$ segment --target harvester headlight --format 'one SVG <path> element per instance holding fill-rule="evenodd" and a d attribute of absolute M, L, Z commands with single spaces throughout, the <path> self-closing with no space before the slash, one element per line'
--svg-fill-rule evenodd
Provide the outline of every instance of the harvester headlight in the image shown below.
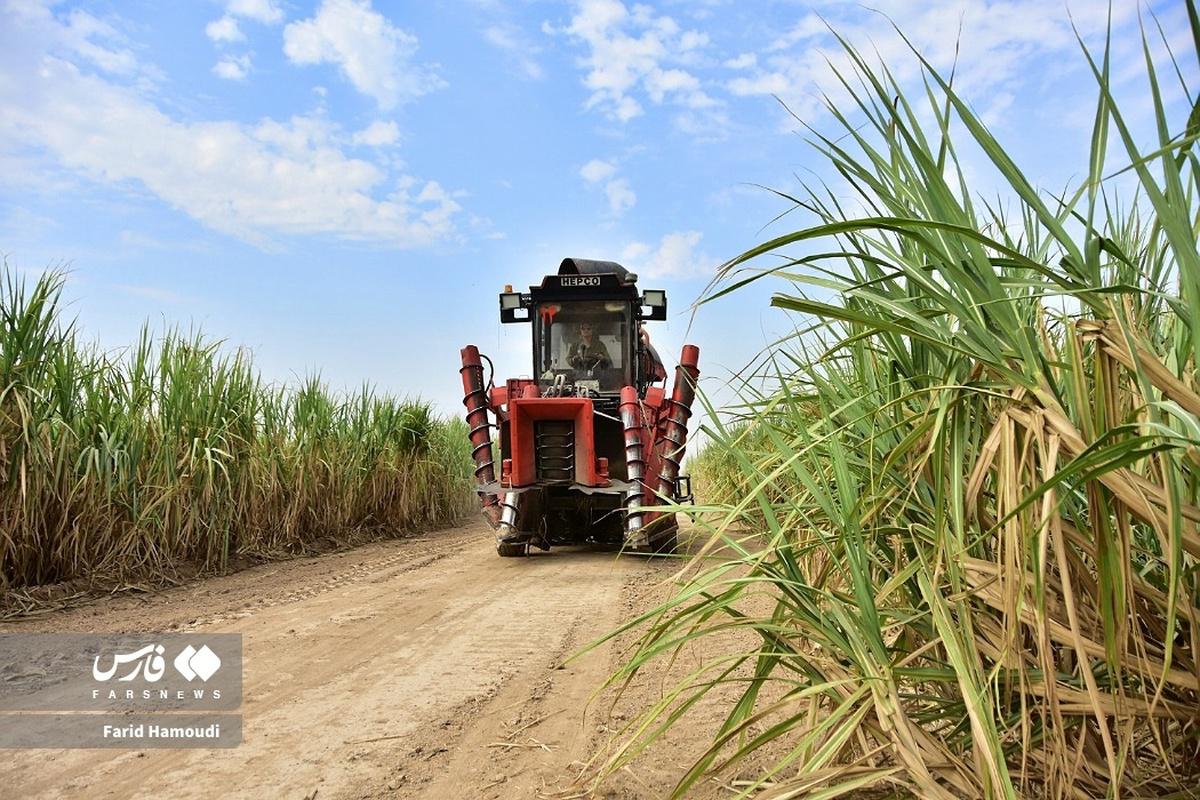
<path fill-rule="evenodd" d="M 521 293 L 500 293 L 500 306 L 502 310 L 515 310 L 522 307 L 521 297 Z"/>
<path fill-rule="evenodd" d="M 644 305 L 653 308 L 666 306 L 666 292 L 663 290 L 645 290 L 642 300 Z"/>

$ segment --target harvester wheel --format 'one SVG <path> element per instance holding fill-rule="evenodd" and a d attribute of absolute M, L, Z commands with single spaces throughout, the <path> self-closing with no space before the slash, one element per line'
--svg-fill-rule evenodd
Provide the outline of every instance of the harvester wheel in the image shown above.
<path fill-rule="evenodd" d="M 676 531 L 673 527 L 670 531 L 665 531 L 657 537 L 652 539 L 650 543 L 650 549 L 653 554 L 674 554 L 677 549 L 677 538 Z"/>
<path fill-rule="evenodd" d="M 527 542 L 497 542 L 497 552 L 500 557 L 524 557 L 528 555 L 528 548 L 529 546 Z"/>
<path fill-rule="evenodd" d="M 648 545 L 647 549 L 648 553 L 669 555 L 675 553 L 677 549 L 677 539 L 678 525 L 673 515 L 669 515 L 652 522 L 648 532 Z"/>

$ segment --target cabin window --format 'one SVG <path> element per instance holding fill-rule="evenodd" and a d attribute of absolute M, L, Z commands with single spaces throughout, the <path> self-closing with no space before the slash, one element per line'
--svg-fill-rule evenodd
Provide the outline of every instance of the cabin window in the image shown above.
<path fill-rule="evenodd" d="M 625 385 L 632 383 L 629 348 L 631 316 L 630 306 L 627 302 L 581 301 L 577 302 L 546 302 L 539 305 L 534 318 L 536 368 L 540 384 L 544 387 L 555 383 L 561 375 L 565 383 L 579 385 L 595 382 L 595 390 L 603 392 L 618 392 Z"/>

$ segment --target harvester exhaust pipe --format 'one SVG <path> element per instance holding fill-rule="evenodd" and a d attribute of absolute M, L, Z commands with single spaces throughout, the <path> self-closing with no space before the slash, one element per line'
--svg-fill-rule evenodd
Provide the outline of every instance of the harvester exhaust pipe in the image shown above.
<path fill-rule="evenodd" d="M 638 546 L 642 535 L 641 531 L 643 524 L 642 497 L 645 490 L 644 484 L 645 464 L 642 451 L 642 425 L 637 390 L 632 386 L 626 386 L 621 389 L 620 402 L 620 415 L 624 430 L 624 439 L 628 487 L 624 496 L 626 534 L 629 543 Z"/>
<path fill-rule="evenodd" d="M 495 484 L 495 468 L 492 449 L 491 428 L 488 418 L 488 400 L 483 380 L 483 370 L 480 353 L 476 346 L 469 345 L 461 350 L 462 367 L 460 373 L 462 377 L 464 394 L 463 402 L 467 410 L 466 419 L 468 425 L 477 486 L 487 486 Z M 503 521 L 500 501 L 496 495 L 480 489 L 479 493 L 484 516 L 495 530 Z M 515 507 L 512 521 L 515 523 Z"/>
<path fill-rule="evenodd" d="M 668 403 L 665 431 L 659 447 L 658 492 L 665 497 L 674 498 L 681 462 L 684 456 L 687 436 L 687 424 L 692 412 L 691 407 L 694 400 L 699 373 L 698 366 L 699 348 L 694 345 L 685 345 L 677 368 L 673 391 Z"/>

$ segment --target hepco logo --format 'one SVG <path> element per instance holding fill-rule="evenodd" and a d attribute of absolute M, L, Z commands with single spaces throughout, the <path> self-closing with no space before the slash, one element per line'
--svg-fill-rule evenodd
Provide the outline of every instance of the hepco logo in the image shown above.
<path fill-rule="evenodd" d="M 117 681 L 133 681 L 140 676 L 150 683 L 158 682 L 165 673 L 164 647 L 160 644 L 150 644 L 132 652 L 115 654 L 108 669 L 101 669 L 101 657 L 97 656 L 93 662 L 92 675 L 96 681 L 106 682 L 112 679 L 122 667 L 132 665 L 130 669 L 119 677 Z M 205 644 L 198 650 L 189 644 L 174 658 L 173 665 L 176 671 L 189 682 L 198 678 L 205 682 L 220 669 L 221 659 Z"/>
<path fill-rule="evenodd" d="M 565 287 L 596 286 L 600 286 L 600 278 L 596 276 L 560 276 L 560 286 Z"/>

